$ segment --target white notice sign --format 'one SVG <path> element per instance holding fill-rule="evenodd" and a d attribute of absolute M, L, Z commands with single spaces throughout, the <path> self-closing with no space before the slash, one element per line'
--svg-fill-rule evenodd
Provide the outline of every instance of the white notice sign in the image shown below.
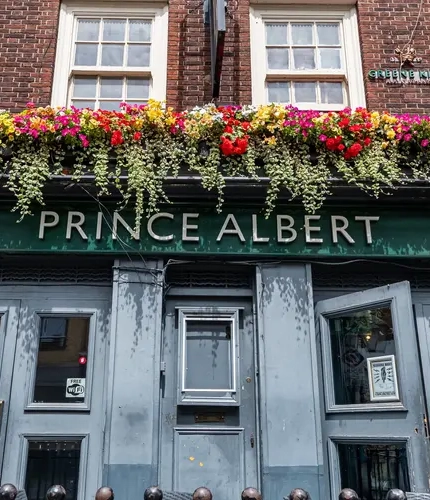
<path fill-rule="evenodd" d="M 86 378 L 68 378 L 66 384 L 66 398 L 85 398 L 85 386 Z"/>

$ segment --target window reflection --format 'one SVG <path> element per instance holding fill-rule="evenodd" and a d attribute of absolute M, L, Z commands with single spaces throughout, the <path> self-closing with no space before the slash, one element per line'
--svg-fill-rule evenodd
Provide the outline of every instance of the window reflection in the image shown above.
<path fill-rule="evenodd" d="M 366 359 L 372 357 L 395 354 L 395 347 L 391 311 L 389 307 L 375 308 L 345 313 L 329 320 L 335 399 L 335 404 L 357 404 L 370 403 L 370 395 Z"/>
<path fill-rule="evenodd" d="M 89 318 L 69 317 L 42 317 L 41 323 L 35 385 L 33 403 L 82 403 L 85 398 L 89 328 Z"/>
<path fill-rule="evenodd" d="M 52 485 L 61 484 L 66 490 L 66 500 L 76 500 L 78 491 L 79 469 L 80 460 L 81 440 L 70 441 L 50 440 L 44 441 L 29 441 L 29 447 L 26 474 L 25 488 L 28 500 L 44 500 L 47 491 Z"/>
<path fill-rule="evenodd" d="M 407 457 L 405 444 L 338 444 L 339 460 L 341 479 L 341 489 L 346 487 L 354 489 L 362 500 L 385 500 L 388 489 L 399 488 L 405 491 L 410 491 Z"/>

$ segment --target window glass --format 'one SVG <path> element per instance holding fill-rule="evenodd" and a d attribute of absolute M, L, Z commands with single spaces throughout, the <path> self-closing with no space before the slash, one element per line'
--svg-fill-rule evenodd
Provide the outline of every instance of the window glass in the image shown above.
<path fill-rule="evenodd" d="M 232 325 L 231 321 L 210 321 L 186 320 L 186 360 L 185 389 L 233 389 L 232 370 L 232 341 L 231 337 L 232 329 Z"/>
<path fill-rule="evenodd" d="M 343 314 L 329 319 L 330 338 L 332 355 L 332 363 L 335 398 L 335 404 L 362 404 L 371 402 L 366 360 L 373 357 L 396 354 L 391 311 L 390 306 L 343 313 Z"/>
<path fill-rule="evenodd" d="M 80 460 L 81 440 L 68 441 L 54 440 L 30 440 L 29 444 L 26 473 L 25 488 L 28 500 L 45 500 L 47 490 L 53 485 L 62 485 L 66 491 L 66 500 L 76 500 L 78 493 L 79 469 Z"/>
<path fill-rule="evenodd" d="M 89 329 L 89 318 L 69 317 L 42 317 L 37 360 L 36 376 L 33 400 L 34 403 L 66 403 L 71 404 L 83 402 L 85 398 L 87 367 Z"/>
<path fill-rule="evenodd" d="M 344 75 L 343 50 L 340 33 L 340 22 L 283 22 L 279 23 L 265 22 L 265 49 L 267 73 L 266 78 L 267 102 L 289 103 L 308 108 L 321 106 L 337 108 L 347 105 L 347 94 L 345 84 L 346 80 Z"/>
<path fill-rule="evenodd" d="M 96 77 L 76 76 L 73 78 L 72 95 L 72 105 L 78 108 L 83 108 L 88 107 L 92 109 L 98 108 L 116 111 L 120 111 L 120 104 L 124 102 L 141 105 L 146 103 L 149 98 L 150 81 L 149 78 L 109 77 Z"/>
<path fill-rule="evenodd" d="M 71 80 L 69 91 L 70 104 L 78 108 L 105 109 L 119 112 L 121 102 L 140 105 L 144 104 L 149 100 L 151 55 L 152 39 L 152 21 L 147 19 L 122 18 L 114 19 L 101 17 L 96 19 L 78 18 L 76 22 L 76 27 L 74 43 L 74 53 L 71 70 L 73 74 L 74 67 L 79 67 L 79 75 L 75 74 Z M 136 70 L 149 72 L 147 76 L 131 74 L 127 77 L 127 72 L 135 72 Z M 96 73 L 103 67 L 103 76 Z M 88 69 L 88 75 L 82 74 Z"/>
<path fill-rule="evenodd" d="M 355 490 L 360 498 L 364 500 L 385 500 L 388 489 L 399 488 L 405 491 L 410 491 L 406 445 L 402 444 L 338 444 L 339 461 L 341 480 L 341 488 L 349 487 Z"/>

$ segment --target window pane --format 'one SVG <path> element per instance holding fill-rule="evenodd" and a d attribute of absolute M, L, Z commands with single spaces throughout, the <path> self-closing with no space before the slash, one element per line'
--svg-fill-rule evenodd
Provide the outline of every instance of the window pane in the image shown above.
<path fill-rule="evenodd" d="M 315 49 L 310 49 L 304 48 L 302 49 L 293 49 L 294 64 L 294 68 L 301 70 L 311 69 L 315 69 Z"/>
<path fill-rule="evenodd" d="M 270 103 L 274 102 L 281 103 L 290 103 L 290 82 L 267 82 L 268 94 L 268 102 Z"/>
<path fill-rule="evenodd" d="M 410 486 L 408 472 L 407 453 L 405 443 L 395 444 L 338 444 L 339 461 L 341 480 L 341 488 L 349 487 L 355 490 L 360 498 L 368 500 L 385 500 L 388 489 L 399 488 L 405 491 L 410 491 Z"/>
<path fill-rule="evenodd" d="M 99 32 L 100 20 L 90 19 L 78 19 L 77 40 L 80 41 L 97 41 L 99 37 Z"/>
<path fill-rule="evenodd" d="M 53 485 L 60 484 L 66 489 L 66 500 L 76 500 L 78 492 L 79 472 L 81 444 L 81 440 L 69 441 L 46 441 L 29 441 L 25 486 L 25 490 L 27 495 L 28 500 L 45 500 L 46 491 Z"/>
<path fill-rule="evenodd" d="M 73 98 L 95 98 L 96 94 L 96 90 L 97 78 L 89 77 L 74 77 L 73 82 Z"/>
<path fill-rule="evenodd" d="M 41 319 L 41 327 L 39 339 L 39 346 L 33 403 L 82 403 L 85 397 L 89 328 L 89 318 L 46 317 Z"/>
<path fill-rule="evenodd" d="M 97 63 L 97 52 L 98 46 L 95 44 L 88 44 L 80 43 L 76 45 L 75 61 L 75 65 L 80 66 L 95 66 Z"/>
<path fill-rule="evenodd" d="M 100 95 L 101 98 L 117 98 L 121 99 L 122 95 L 123 79 L 119 78 L 101 78 Z"/>
<path fill-rule="evenodd" d="M 288 42 L 288 24 L 284 23 L 285 24 L 280 24 L 266 23 L 266 37 L 267 45 L 286 45 Z"/>
<path fill-rule="evenodd" d="M 149 79 L 127 79 L 127 100 L 134 99 L 148 99 L 149 95 Z"/>
<path fill-rule="evenodd" d="M 370 403 L 370 397 L 366 359 L 371 357 L 395 354 L 395 347 L 391 311 L 389 307 L 381 307 L 345 313 L 340 316 L 329 319 L 335 399 L 335 404 L 357 404 Z"/>
<path fill-rule="evenodd" d="M 150 45 L 130 45 L 128 48 L 128 66 L 133 67 L 148 67 L 150 64 Z"/>
<path fill-rule="evenodd" d="M 108 20 L 104 20 L 103 27 L 103 41 L 125 41 L 125 32 L 126 20 L 120 20 L 110 19 Z"/>
<path fill-rule="evenodd" d="M 101 101 L 99 105 L 99 108 L 104 110 L 113 111 L 120 111 L 120 106 L 121 100 L 117 100 L 115 101 Z"/>
<path fill-rule="evenodd" d="M 341 69 L 341 62 L 340 49 L 332 49 L 324 48 L 320 50 L 320 63 L 322 69 Z"/>
<path fill-rule="evenodd" d="M 329 24 L 325 24 L 317 23 L 318 45 L 340 45 L 339 32 L 339 26 L 337 23 Z"/>
<path fill-rule="evenodd" d="M 151 21 L 139 20 L 129 20 L 129 41 L 136 42 L 149 42 L 151 39 L 151 29 L 152 25 Z"/>
<path fill-rule="evenodd" d="M 95 109 L 95 101 L 79 100 L 73 100 L 71 103 L 71 105 L 77 108 L 82 108 L 80 109 L 86 108 Z"/>
<path fill-rule="evenodd" d="M 105 45 L 105 43 L 102 47 L 102 66 L 123 66 L 124 45 L 120 44 L 113 44 Z"/>
<path fill-rule="evenodd" d="M 291 23 L 292 37 L 292 45 L 313 45 L 313 24 L 303 24 Z"/>
<path fill-rule="evenodd" d="M 196 321 L 186 321 L 186 360 L 185 387 L 188 389 L 232 389 L 231 331 L 232 325 L 231 321 Z"/>
<path fill-rule="evenodd" d="M 316 103 L 316 82 L 294 82 L 295 98 L 295 102 L 306 103 Z"/>
<path fill-rule="evenodd" d="M 342 83 L 336 82 L 324 82 L 320 84 L 321 102 L 323 104 L 344 104 L 343 91 L 343 87 Z"/>
<path fill-rule="evenodd" d="M 268 48 L 267 51 L 268 69 L 289 69 L 289 49 L 277 48 Z"/>

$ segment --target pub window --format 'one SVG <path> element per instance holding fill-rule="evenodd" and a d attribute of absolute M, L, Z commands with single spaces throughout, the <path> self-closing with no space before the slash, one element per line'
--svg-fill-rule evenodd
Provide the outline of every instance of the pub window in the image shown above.
<path fill-rule="evenodd" d="M 316 12 L 290 9 L 279 11 L 251 9 L 252 38 L 252 83 L 254 104 L 274 103 L 289 104 L 302 109 L 341 110 L 347 106 L 356 107 L 365 105 L 358 34 L 355 10 Z"/>
<path fill-rule="evenodd" d="M 120 110 L 120 103 L 144 104 L 151 98 L 161 100 L 165 99 L 166 86 L 167 56 L 167 10 L 163 8 L 150 10 L 121 3 L 118 7 L 106 7 L 101 4 L 97 8 L 97 3 L 87 7 L 65 3 L 61 9 L 57 57 L 54 77 L 53 104 L 59 106 L 72 105 L 78 108 Z"/>

